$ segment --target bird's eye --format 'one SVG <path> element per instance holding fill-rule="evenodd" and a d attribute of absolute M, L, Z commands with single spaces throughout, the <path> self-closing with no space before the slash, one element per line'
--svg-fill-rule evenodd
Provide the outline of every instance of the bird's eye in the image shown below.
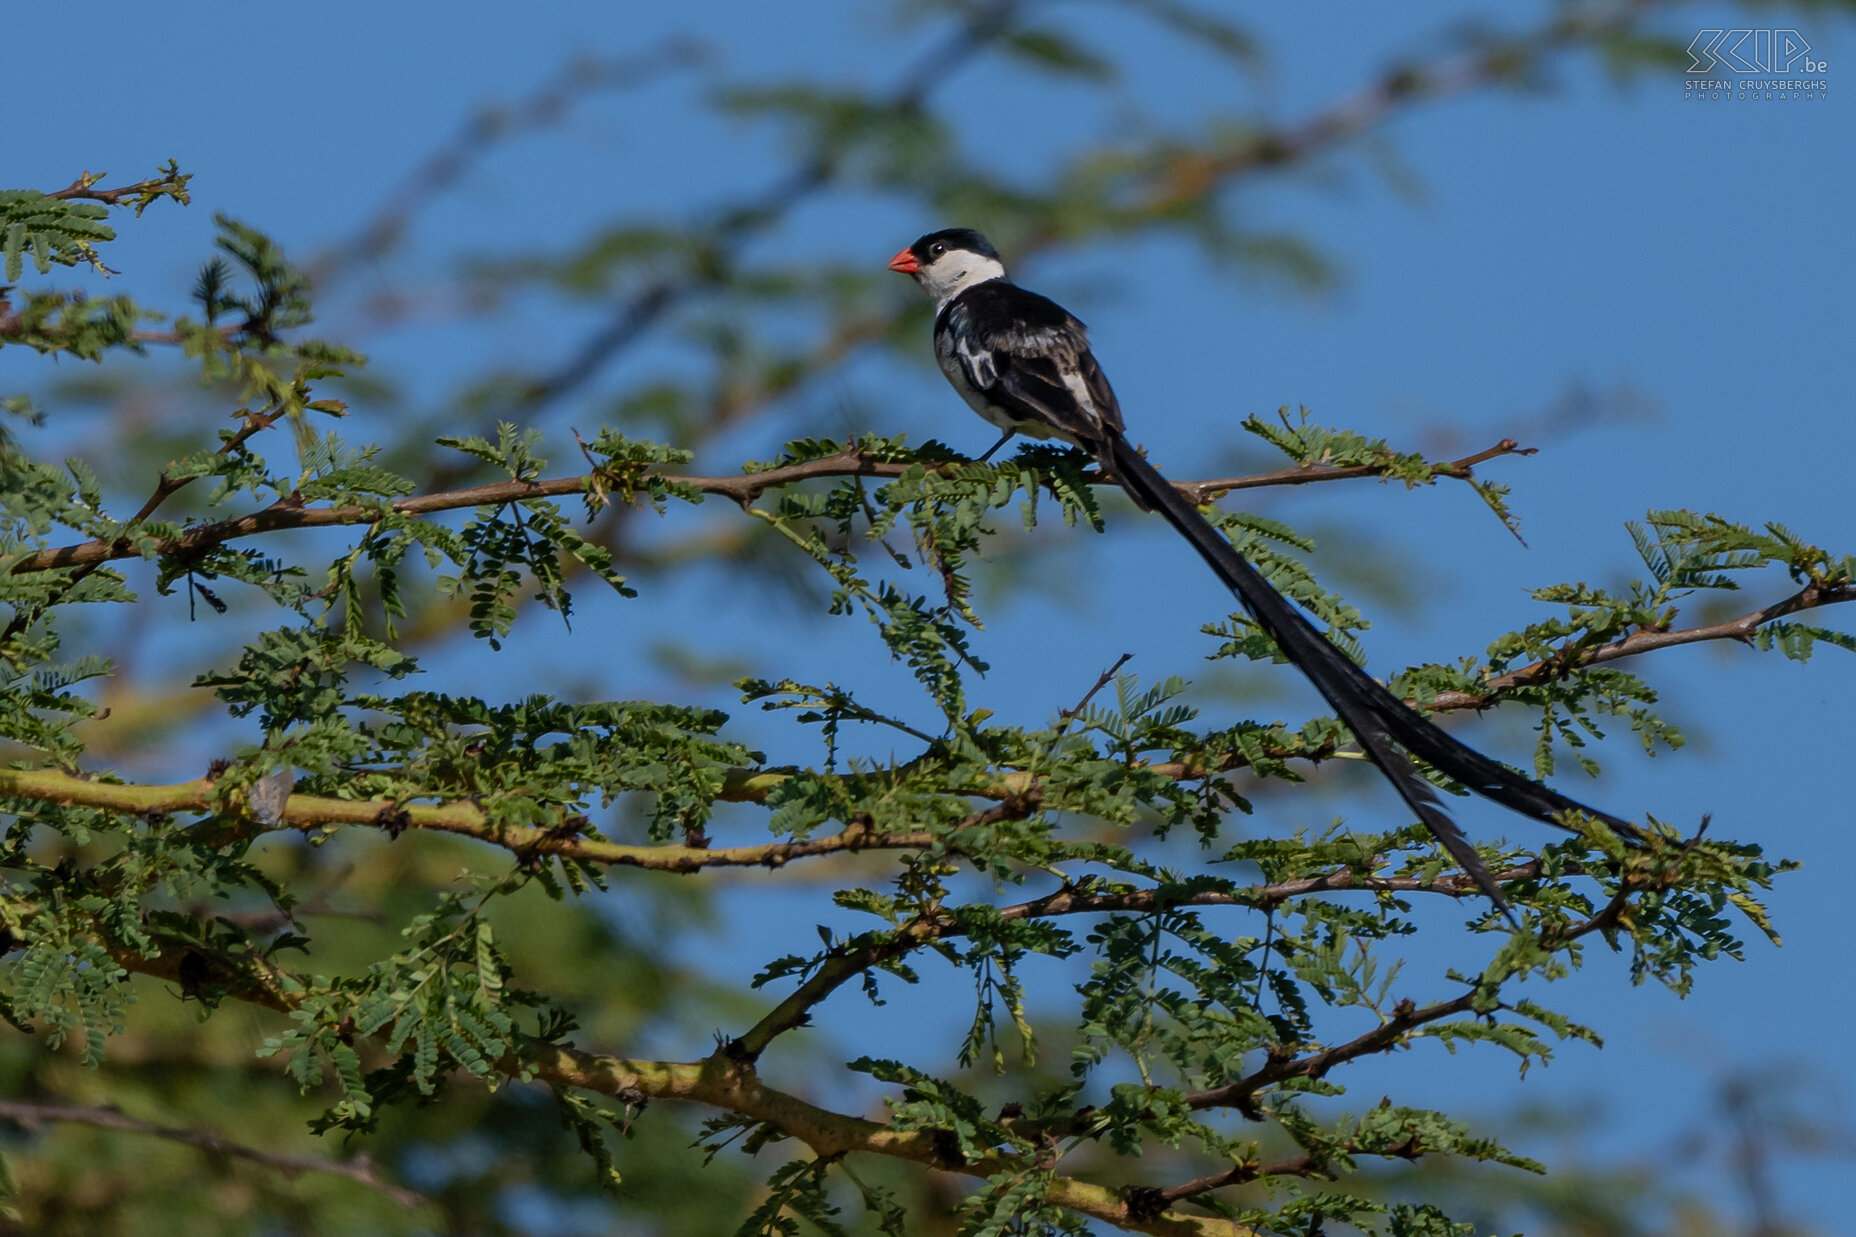
<path fill-rule="evenodd" d="M 933 256 L 938 256 L 944 253 L 946 249 L 945 245 L 941 243 L 936 243 L 930 247 L 930 254 Z"/>

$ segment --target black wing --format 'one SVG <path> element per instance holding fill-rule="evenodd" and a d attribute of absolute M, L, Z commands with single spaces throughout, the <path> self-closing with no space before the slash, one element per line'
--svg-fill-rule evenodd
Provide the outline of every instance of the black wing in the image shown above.
<path fill-rule="evenodd" d="M 1050 300 L 998 279 L 980 284 L 957 297 L 943 309 L 936 330 L 945 332 L 970 386 L 1020 420 L 1043 426 L 1092 451 L 1107 465 L 1107 438 L 1123 427 L 1118 401 L 1089 347 L 1085 325 Z"/>

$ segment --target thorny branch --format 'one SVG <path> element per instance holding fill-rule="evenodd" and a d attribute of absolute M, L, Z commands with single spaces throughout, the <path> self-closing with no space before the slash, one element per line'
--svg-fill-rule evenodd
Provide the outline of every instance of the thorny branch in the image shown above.
<path fill-rule="evenodd" d="M 946 1141 L 933 1129 L 901 1130 L 856 1116 L 831 1112 L 762 1083 L 743 1040 L 723 1044 L 706 1060 L 679 1063 L 630 1059 L 532 1039 L 496 1065 L 501 1073 L 614 1096 L 643 1096 L 705 1104 L 767 1123 L 800 1140 L 823 1158 L 861 1152 L 911 1161 L 933 1168 L 982 1178 L 1017 1162 L 1002 1152 L 972 1162 L 948 1155 Z M 1318 1078 L 1350 1060 L 1392 1050 L 1426 1025 L 1476 1009 L 1476 991 L 1421 1007 L 1402 1000 L 1384 1022 L 1351 1040 L 1300 1056 L 1285 1052 L 1272 1054 L 1255 1072 L 1234 1083 L 1187 1096 L 1194 1109 L 1245 1108 L 1264 1087 L 1292 1078 Z M 1050 1203 L 1127 1229 L 1170 1237 L 1254 1237 L 1254 1230 L 1234 1222 L 1165 1209 L 1170 1203 L 1236 1182 L 1204 1177 L 1161 1191 L 1117 1191 L 1057 1175 L 1047 1196 Z M 197 989 L 205 981 L 220 985 L 235 999 L 286 1012 L 296 1008 L 307 985 L 266 965 L 262 973 L 253 973 L 254 960 L 205 959 L 189 942 L 173 940 L 152 956 L 125 947 L 111 950 L 126 969 Z M 1064 1120 L 1035 1127 L 1038 1134 L 1086 1134 L 1091 1117 L 1085 1109 Z M 1022 915 L 1085 907 L 1052 898 L 1008 909 Z M 1608 909 L 1558 938 L 1560 942 L 1598 927 Z M 1288 1161 L 1258 1170 L 1288 1174 L 1309 1171 L 1310 1166 Z"/>
<path fill-rule="evenodd" d="M 63 189 L 47 193 L 46 197 L 61 200 L 91 200 L 115 207 L 126 199 L 136 199 L 138 215 L 143 206 L 156 197 L 172 194 L 185 204 L 188 200 L 185 190 L 187 177 L 173 174 L 112 189 L 100 189 L 95 186 L 108 174 L 85 171 Z"/>
<path fill-rule="evenodd" d="M 1760 627 L 1795 613 L 1856 600 L 1856 585 L 1824 586 L 1813 582 L 1774 604 L 1721 622 L 1676 630 L 1641 629 L 1613 642 L 1580 653 L 1563 669 L 1551 658 L 1490 678 L 1484 692 L 1439 691 L 1431 707 L 1439 709 L 1481 708 L 1502 692 L 1547 681 L 1568 669 L 1596 665 L 1660 649 L 1715 640 L 1749 642 Z"/>
<path fill-rule="evenodd" d="M 147 539 L 148 552 L 185 557 L 234 540 L 290 529 L 373 524 L 387 511 L 410 516 L 582 494 L 598 488 L 610 494 L 638 488 L 651 477 L 613 476 L 599 472 L 537 481 L 512 480 L 403 498 L 376 506 L 310 507 L 287 497 L 243 516 L 193 526 L 177 537 Z M 868 459 L 851 447 L 829 456 L 792 465 L 730 476 L 660 475 L 663 482 L 726 498 L 745 507 L 770 490 L 814 479 L 850 476 L 898 477 L 916 464 Z M 1243 489 L 1350 479 L 1385 474 L 1391 466 L 1369 465 L 1338 467 L 1313 464 L 1251 476 L 1176 483 L 1178 488 L 1201 503 L 1218 494 Z M 141 556 L 145 550 L 126 536 L 110 540 L 99 539 L 22 554 L 8 561 L 0 560 L 0 570 L 14 574 L 77 566 Z M 1527 453 L 1507 439 L 1488 450 L 1436 466 L 1436 475 L 1457 479 L 1469 479 L 1474 464 L 1498 455 Z M 953 458 L 941 467 L 969 466 L 970 462 Z"/>

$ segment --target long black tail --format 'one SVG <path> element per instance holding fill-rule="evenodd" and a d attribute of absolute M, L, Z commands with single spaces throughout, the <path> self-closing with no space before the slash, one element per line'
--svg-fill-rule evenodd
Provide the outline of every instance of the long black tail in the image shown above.
<path fill-rule="evenodd" d="M 1117 480 L 1142 508 L 1159 511 L 1197 550 L 1250 614 L 1321 693 L 1404 800 L 1457 863 L 1499 907 L 1507 905 L 1473 847 L 1441 805 L 1435 790 L 1415 769 L 1400 747 L 1478 794 L 1541 822 L 1564 828 L 1559 813 L 1583 812 L 1628 838 L 1641 836 L 1632 824 L 1579 803 L 1471 749 L 1406 705 L 1332 644 L 1246 560 L 1121 434 L 1113 433 L 1107 444 Z"/>

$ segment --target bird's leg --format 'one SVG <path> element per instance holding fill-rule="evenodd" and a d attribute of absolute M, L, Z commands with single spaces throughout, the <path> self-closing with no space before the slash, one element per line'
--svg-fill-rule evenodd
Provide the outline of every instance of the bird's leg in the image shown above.
<path fill-rule="evenodd" d="M 996 452 L 1016 435 L 1016 430 L 1007 430 L 997 442 L 974 462 L 987 462 Z"/>

